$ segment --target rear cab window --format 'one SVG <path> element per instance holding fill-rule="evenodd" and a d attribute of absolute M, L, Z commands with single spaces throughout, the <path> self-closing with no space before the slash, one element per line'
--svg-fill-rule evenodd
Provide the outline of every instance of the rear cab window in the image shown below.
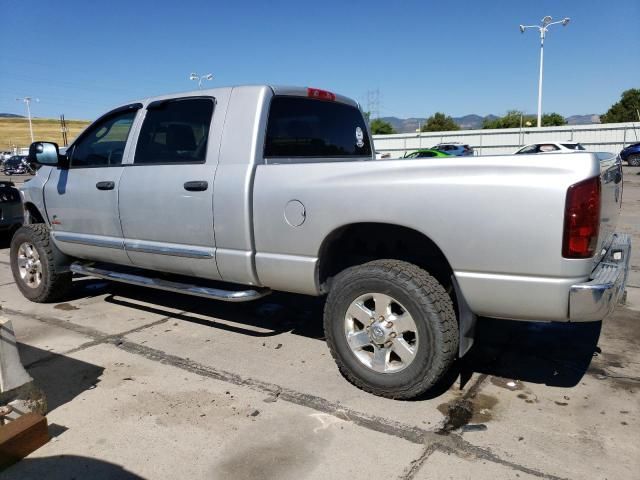
<path fill-rule="evenodd" d="M 292 163 L 299 161 L 294 159 L 334 158 L 348 161 L 371 158 L 372 150 L 366 125 L 362 113 L 357 107 L 338 102 L 293 96 L 276 96 L 271 101 L 264 151 L 264 158 L 269 159 L 279 159 L 275 163 L 281 163 L 287 159 Z"/>

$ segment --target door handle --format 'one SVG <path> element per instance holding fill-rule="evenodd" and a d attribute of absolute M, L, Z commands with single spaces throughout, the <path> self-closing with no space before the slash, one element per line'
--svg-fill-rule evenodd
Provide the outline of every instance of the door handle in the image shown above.
<path fill-rule="evenodd" d="M 96 183 L 96 188 L 99 190 L 113 190 L 115 187 L 115 182 L 111 181 L 101 181 Z"/>
<path fill-rule="evenodd" d="M 206 191 L 208 188 L 208 182 L 206 181 L 189 181 L 184 183 L 184 189 L 188 191 Z"/>

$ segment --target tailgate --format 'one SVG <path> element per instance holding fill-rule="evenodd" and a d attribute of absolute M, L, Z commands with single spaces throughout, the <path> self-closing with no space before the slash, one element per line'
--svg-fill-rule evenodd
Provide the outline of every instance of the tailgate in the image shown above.
<path fill-rule="evenodd" d="M 620 158 L 616 155 L 611 153 L 598 153 L 597 155 L 600 161 L 601 181 L 602 190 L 601 201 L 601 221 L 598 242 L 598 250 L 593 262 L 598 263 L 606 252 L 611 244 L 616 228 L 621 206 L 623 185 L 622 178 L 622 166 Z"/>

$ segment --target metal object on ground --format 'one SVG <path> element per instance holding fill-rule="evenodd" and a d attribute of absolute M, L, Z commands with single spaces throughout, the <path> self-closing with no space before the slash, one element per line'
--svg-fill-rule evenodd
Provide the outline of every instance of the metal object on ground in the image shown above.
<path fill-rule="evenodd" d="M 32 381 L 32 379 L 23 367 L 18 353 L 16 340 L 11 321 L 0 316 L 0 395 L 18 388 Z"/>

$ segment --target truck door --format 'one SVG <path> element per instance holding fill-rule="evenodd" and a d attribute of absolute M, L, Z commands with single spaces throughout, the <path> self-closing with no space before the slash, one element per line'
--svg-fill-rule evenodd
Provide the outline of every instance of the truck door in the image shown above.
<path fill-rule="evenodd" d="M 110 112 L 93 123 L 67 150 L 70 166 L 53 170 L 44 188 L 47 214 L 52 228 L 52 234 L 61 250 L 71 256 L 120 264 L 130 264 L 124 249 L 123 237 L 118 215 L 118 186 L 123 170 L 122 163 L 131 148 L 129 134 L 141 104 L 133 104 Z"/>
<path fill-rule="evenodd" d="M 213 189 L 218 149 L 210 147 L 210 129 L 216 100 L 211 97 L 186 97 L 156 101 L 148 105 L 141 127 L 132 163 L 124 168 L 119 187 L 119 210 L 126 252 L 134 265 L 144 268 L 212 279 L 220 279 L 215 260 L 215 245 L 213 223 Z"/>

